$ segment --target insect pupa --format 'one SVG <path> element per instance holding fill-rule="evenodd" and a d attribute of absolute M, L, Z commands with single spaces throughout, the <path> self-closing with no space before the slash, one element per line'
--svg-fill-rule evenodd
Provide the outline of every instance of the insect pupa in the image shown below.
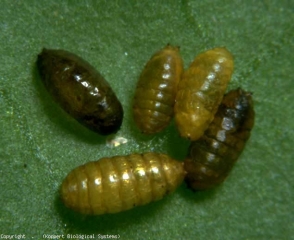
<path fill-rule="evenodd" d="M 86 127 L 100 134 L 105 135 L 117 132 L 122 124 L 123 114 L 123 108 L 112 89 L 108 83 L 99 72 L 94 69 L 90 64 L 78 56 L 67 51 L 61 50 L 43 49 L 37 60 L 37 66 L 42 80 L 47 90 L 58 104 L 70 115 Z"/>
<path fill-rule="evenodd" d="M 166 195 L 174 191 L 182 182 L 185 174 L 182 163 L 172 159 L 167 155 L 155 153 L 146 153 L 144 154 L 134 154 L 126 156 L 118 156 L 107 158 L 103 158 L 97 161 L 89 162 L 84 165 L 78 167 L 70 172 L 62 183 L 61 190 L 61 198 L 66 206 L 80 213 L 96 215 L 108 213 L 115 213 L 127 210 L 140 205 L 144 205 L 152 201 L 156 201 L 162 198 Z"/>
<path fill-rule="evenodd" d="M 133 105 L 133 115 L 136 124 L 141 131 L 146 134 L 153 134 L 161 131 L 168 125 L 173 115 L 174 109 L 175 98 L 177 90 L 177 86 L 182 74 L 183 69 L 183 65 L 181 57 L 179 53 L 179 48 L 168 45 L 166 47 L 154 54 L 145 66 L 139 78 L 135 93 Z"/>
<path fill-rule="evenodd" d="M 187 172 L 185 179 L 186 182 L 189 187 L 194 190 L 202 190 L 211 188 L 221 183 L 225 180 L 244 148 L 246 142 L 250 136 L 250 132 L 254 124 L 254 113 L 251 93 L 246 92 L 239 88 L 228 92 L 224 97 L 213 120 L 201 138 L 191 143 L 188 156 L 184 163 L 184 167 Z"/>
<path fill-rule="evenodd" d="M 224 94 L 233 71 L 233 58 L 230 52 L 223 48 L 215 48 L 198 55 L 188 69 L 183 74 L 182 80 L 179 82 L 177 96 L 176 94 L 175 113 L 175 121 L 178 129 L 181 136 L 193 141 L 201 137 L 211 121 L 212 121 L 215 114 Z"/>

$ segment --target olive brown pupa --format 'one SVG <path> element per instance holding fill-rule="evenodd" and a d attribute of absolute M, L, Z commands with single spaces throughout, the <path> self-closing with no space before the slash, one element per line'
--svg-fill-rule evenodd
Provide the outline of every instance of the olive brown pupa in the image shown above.
<path fill-rule="evenodd" d="M 154 153 L 134 154 L 124 156 L 116 156 L 108 158 L 103 158 L 97 161 L 87 163 L 71 171 L 64 180 L 61 187 L 61 198 L 67 207 L 83 214 L 98 215 L 108 213 L 115 213 L 127 210 L 140 205 L 144 205 L 152 201 L 155 201 L 174 191 L 183 181 L 185 173 L 183 167 L 183 163 L 175 160 L 164 154 Z"/>
<path fill-rule="evenodd" d="M 214 48 L 198 55 L 188 69 L 183 74 L 183 76 L 178 86 L 178 91 L 176 96 L 175 111 L 175 121 L 180 134 L 183 137 L 193 141 L 201 137 L 211 121 L 212 121 L 215 113 L 221 101 L 231 77 L 233 70 L 233 58 L 230 52 L 224 48 Z"/>
<path fill-rule="evenodd" d="M 239 88 L 231 91 L 225 95 L 212 122 L 201 138 L 191 143 L 188 156 L 184 163 L 184 167 L 187 172 L 185 180 L 189 187 L 194 190 L 203 190 L 211 188 L 223 182 L 228 175 L 244 148 L 246 142 L 250 136 L 250 132 L 254 124 L 254 116 L 253 103 L 251 93 L 246 92 Z"/>
<path fill-rule="evenodd" d="M 55 101 L 70 115 L 86 127 L 102 135 L 106 135 L 117 132 L 122 124 L 123 116 L 123 109 L 121 104 L 109 84 L 97 70 L 82 58 L 70 52 L 63 50 L 44 49 L 38 56 L 37 65 L 41 78 L 47 90 L 52 96 Z"/>
<path fill-rule="evenodd" d="M 145 66 L 139 78 L 135 93 L 133 105 L 133 115 L 136 124 L 142 133 L 149 134 L 157 133 L 164 129 L 169 123 L 173 115 L 174 109 L 175 98 L 177 90 L 177 86 L 182 74 L 183 68 L 182 58 L 179 53 L 179 47 L 174 47 L 168 44 L 166 47 L 154 54 Z"/>

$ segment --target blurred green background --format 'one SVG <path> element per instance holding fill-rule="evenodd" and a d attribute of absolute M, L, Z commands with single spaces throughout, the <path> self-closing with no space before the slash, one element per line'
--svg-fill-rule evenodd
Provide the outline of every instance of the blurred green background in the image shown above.
<path fill-rule="evenodd" d="M 2 0 L 0 11 L 0 79 L 0 165 L 0 234 L 25 234 L 27 238 L 42 239 L 43 234 L 93 234 L 118 234 L 123 239 L 294 239 L 294 193 L 293 189 L 294 171 L 293 157 L 294 97 L 293 65 L 294 59 L 294 2 L 284 0 L 240 1 L 236 0 L 170 1 L 94 1 L 86 0 L 76 1 Z M 235 56 L 235 70 L 229 88 L 241 87 L 254 93 L 256 121 L 251 138 L 229 178 L 219 187 L 212 191 L 192 193 L 183 183 L 175 193 L 161 201 L 118 214 L 92 217 L 75 214 L 63 206 L 58 197 L 58 189 L 63 179 L 71 169 L 88 161 L 108 156 L 129 154 L 135 152 L 157 151 L 169 154 L 176 159 L 184 160 L 189 142 L 179 138 L 173 123 L 163 133 L 150 137 L 142 136 L 134 126 L 131 116 L 131 104 L 137 79 L 144 65 L 154 52 L 164 47 L 168 43 L 180 46 L 183 59 L 187 68 L 197 54 L 213 47 L 226 46 Z M 66 115 L 52 100 L 43 87 L 37 74 L 35 65 L 36 57 L 43 47 L 65 49 L 83 57 L 99 70 L 109 82 L 124 106 L 125 116 L 122 128 L 115 136 L 125 138 L 128 142 L 117 147 L 110 147 L 106 144 L 109 139 L 91 132 Z"/>

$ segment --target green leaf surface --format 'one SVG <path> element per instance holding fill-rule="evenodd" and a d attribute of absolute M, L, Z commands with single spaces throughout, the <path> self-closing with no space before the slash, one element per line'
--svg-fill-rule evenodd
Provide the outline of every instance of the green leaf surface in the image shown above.
<path fill-rule="evenodd" d="M 294 239 L 294 193 L 293 189 L 294 169 L 293 159 L 294 99 L 294 82 L 292 78 L 294 55 L 294 2 L 285 0 L 241 1 L 234 0 L 172 1 L 93 1 L 88 0 L 76 1 L 2 0 L 0 11 L 0 41 L 1 45 L 0 86 L 0 230 L 1 238 L 13 234 L 25 234 L 26 238 L 43 239 L 43 235 L 72 234 L 95 234 L 95 239 L 112 234 L 125 239 Z M 161 133 L 151 137 L 142 136 L 135 127 L 131 116 L 131 103 L 138 77 L 144 65 L 154 52 L 164 47 L 167 43 L 180 46 L 183 59 L 187 68 L 197 54 L 213 47 L 225 46 L 233 53 L 235 60 L 235 70 L 229 88 L 241 87 L 254 93 L 256 121 L 251 137 L 242 155 L 225 183 L 211 191 L 192 193 L 183 183 L 175 193 L 160 201 L 122 213 L 92 217 L 79 215 L 65 208 L 59 199 L 58 189 L 63 179 L 70 170 L 82 164 L 105 156 L 122 155 L 138 152 L 154 151 L 166 153 L 179 160 L 184 160 L 189 143 L 179 137 L 173 124 Z M 64 113 L 53 101 L 42 85 L 36 71 L 35 63 L 37 55 L 43 47 L 65 49 L 83 57 L 100 71 L 110 83 L 123 105 L 125 112 L 124 124 L 117 135 L 126 138 L 128 142 L 117 147 L 110 148 L 105 142 L 109 139 L 91 132 Z M 82 235 L 70 235 L 82 239 Z"/>

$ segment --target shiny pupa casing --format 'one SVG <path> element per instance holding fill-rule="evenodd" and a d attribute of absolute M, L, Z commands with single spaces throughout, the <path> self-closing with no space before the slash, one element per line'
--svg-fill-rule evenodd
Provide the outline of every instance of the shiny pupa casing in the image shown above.
<path fill-rule="evenodd" d="M 249 137 L 254 124 L 254 112 L 253 107 L 252 94 L 244 91 L 240 88 L 231 91 L 225 95 L 212 122 L 201 138 L 191 143 L 187 159 L 184 162 L 184 167 L 187 173 L 185 180 L 188 186 L 194 190 L 205 190 L 216 186 L 224 181 L 229 174 L 235 163 L 242 152 Z"/>
<path fill-rule="evenodd" d="M 122 124 L 123 116 L 123 109 L 121 104 L 109 84 L 97 70 L 82 58 L 70 52 L 63 50 L 44 49 L 38 56 L 37 65 L 44 86 L 58 104 L 70 115 L 82 124 L 93 131 L 102 135 L 106 135 L 117 132 Z"/>
<path fill-rule="evenodd" d="M 133 115 L 136 124 L 142 133 L 147 134 L 152 134 L 160 132 L 166 127 L 167 127 L 173 116 L 176 93 L 178 84 L 181 78 L 183 70 L 183 63 L 179 52 L 179 48 L 169 45 L 154 54 L 145 66 L 139 78 L 136 89 L 133 104 Z"/>
<path fill-rule="evenodd" d="M 85 214 L 98 215 L 108 213 L 115 213 L 127 210 L 140 205 L 144 205 L 152 201 L 156 201 L 162 198 L 166 195 L 172 192 L 182 183 L 185 173 L 182 162 L 177 161 L 164 154 L 154 153 L 146 153 L 142 154 L 133 154 L 126 156 L 116 156 L 108 158 L 103 158 L 97 161 L 87 163 L 71 171 L 64 180 L 61 187 L 61 198 L 66 206 L 78 212 Z"/>
<path fill-rule="evenodd" d="M 212 121 L 225 92 L 233 71 L 233 58 L 230 52 L 225 48 L 214 48 L 198 55 L 187 70 L 183 74 L 182 78 L 178 85 L 178 89 L 176 97 L 175 110 L 175 121 L 179 132 L 181 136 L 192 141 L 199 139 Z"/>

